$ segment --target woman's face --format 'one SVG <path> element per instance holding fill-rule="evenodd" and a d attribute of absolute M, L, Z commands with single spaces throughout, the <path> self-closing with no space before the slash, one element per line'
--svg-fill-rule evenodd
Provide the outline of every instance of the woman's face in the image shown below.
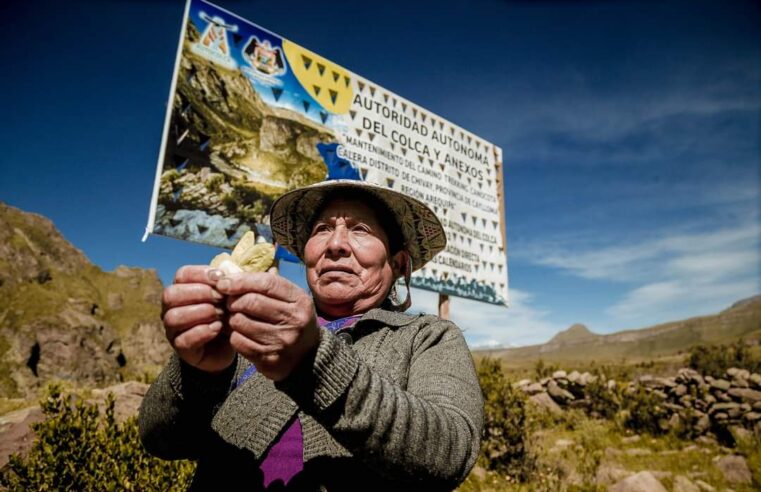
<path fill-rule="evenodd" d="M 380 225 L 372 209 L 362 202 L 337 198 L 332 200 L 317 217 L 312 227 L 311 235 L 305 246 L 304 257 L 307 273 L 307 281 L 319 311 L 329 316 L 338 317 L 362 313 L 381 304 L 385 298 L 394 280 L 405 264 L 406 253 L 400 251 L 393 258 L 389 256 L 387 235 Z"/>

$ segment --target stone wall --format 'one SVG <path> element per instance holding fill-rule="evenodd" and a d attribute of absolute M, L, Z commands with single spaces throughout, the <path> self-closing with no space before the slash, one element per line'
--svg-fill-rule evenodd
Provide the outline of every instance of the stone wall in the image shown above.
<path fill-rule="evenodd" d="M 651 375 L 643 375 L 632 381 L 620 382 L 612 379 L 601 380 L 599 376 L 588 373 L 557 371 L 550 377 L 535 381 L 524 379 L 514 384 L 527 394 L 532 402 L 554 413 L 562 412 L 565 408 L 581 408 L 593 413 L 595 406 L 591 395 L 603 393 L 608 401 L 620 406 L 624 400 L 640 391 L 653 395 L 658 403 L 658 410 L 662 413 L 661 426 L 664 430 L 688 427 L 692 436 L 708 435 L 723 430 L 741 428 L 753 430 L 761 436 L 761 375 L 737 368 L 728 369 L 722 378 L 705 377 L 693 369 L 681 368 L 674 377 L 655 377 Z M 588 391 L 594 383 L 596 392 Z"/>

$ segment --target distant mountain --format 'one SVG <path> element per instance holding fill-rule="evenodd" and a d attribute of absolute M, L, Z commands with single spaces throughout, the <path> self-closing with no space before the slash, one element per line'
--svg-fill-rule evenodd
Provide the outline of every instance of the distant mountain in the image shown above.
<path fill-rule="evenodd" d="M 584 324 L 574 324 L 566 330 L 559 332 L 551 339 L 549 343 L 561 344 L 564 343 L 573 344 L 584 341 L 588 341 L 590 339 L 598 336 L 590 331 Z"/>
<path fill-rule="evenodd" d="M 717 314 L 690 318 L 685 320 L 670 322 L 642 329 L 629 330 L 603 335 L 593 333 L 581 324 L 576 324 L 557 334 L 545 344 L 495 350 L 478 350 L 474 351 L 501 357 L 509 361 L 516 362 L 534 360 L 541 358 L 546 361 L 568 362 L 581 360 L 590 361 L 606 361 L 626 359 L 641 359 L 676 354 L 698 344 L 711 344 L 731 342 L 741 337 L 757 339 L 761 337 L 761 294 L 738 302 Z"/>
<path fill-rule="evenodd" d="M 162 286 L 155 271 L 121 266 L 113 272 L 104 272 L 89 262 L 83 253 L 66 241 L 50 220 L 39 215 L 25 212 L 0 202 L 0 397 L 32 396 L 42 384 L 54 378 L 92 385 L 103 385 L 127 379 L 139 378 L 146 372 L 154 372 L 164 364 L 171 350 L 164 337 L 160 316 L 160 298 Z"/>

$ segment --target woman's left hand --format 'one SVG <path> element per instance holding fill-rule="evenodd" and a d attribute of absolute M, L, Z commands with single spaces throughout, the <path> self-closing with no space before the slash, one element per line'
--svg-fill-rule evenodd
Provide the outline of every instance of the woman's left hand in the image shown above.
<path fill-rule="evenodd" d="M 304 290 L 281 276 L 271 273 L 241 273 L 221 278 L 217 283 L 217 291 L 228 296 L 229 325 L 232 330 L 229 343 L 239 353 L 254 364 L 259 372 L 273 381 L 279 381 L 287 377 L 305 356 L 319 346 L 320 334 L 312 298 Z"/>

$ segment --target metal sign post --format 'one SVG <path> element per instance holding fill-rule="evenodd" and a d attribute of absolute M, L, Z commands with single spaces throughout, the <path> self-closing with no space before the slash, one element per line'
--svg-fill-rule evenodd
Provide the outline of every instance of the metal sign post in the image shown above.
<path fill-rule="evenodd" d="M 449 318 L 449 312 L 450 302 L 449 295 L 440 293 L 438 303 L 438 314 L 440 318 L 448 320 Z"/>

